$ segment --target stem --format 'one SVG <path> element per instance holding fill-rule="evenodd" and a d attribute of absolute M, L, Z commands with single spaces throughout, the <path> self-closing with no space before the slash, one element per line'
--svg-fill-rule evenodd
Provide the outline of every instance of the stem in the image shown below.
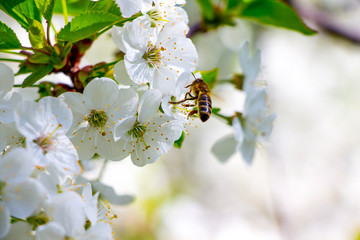
<path fill-rule="evenodd" d="M 0 57 L 0 61 L 4 61 L 15 62 L 22 62 L 25 60 L 15 59 L 1 58 Z"/>
<path fill-rule="evenodd" d="M 51 55 L 47 52 L 39 49 L 35 49 L 30 47 L 21 47 L 21 49 L 26 50 L 37 51 L 49 56 Z"/>
<path fill-rule="evenodd" d="M 20 84 L 14 84 L 13 87 L 17 87 L 22 88 L 22 85 Z M 27 87 L 35 87 L 39 88 L 41 86 L 39 85 L 32 85 Z"/>
<path fill-rule="evenodd" d="M 96 67 L 92 70 L 97 70 L 103 68 L 114 65 L 121 60 L 123 59 L 120 59 L 115 61 L 99 66 Z"/>
<path fill-rule="evenodd" d="M 202 30 L 202 26 L 201 22 L 198 22 L 191 26 L 189 32 L 187 34 L 187 38 L 190 38 L 197 33 L 201 32 Z"/>
<path fill-rule="evenodd" d="M 99 175 L 97 179 L 99 181 L 100 181 L 104 173 L 105 168 L 108 162 L 108 161 L 109 160 L 105 159 L 103 164 L 100 170 Z"/>
<path fill-rule="evenodd" d="M 54 22 L 51 22 L 51 26 L 56 35 L 57 35 L 57 31 L 53 23 Z"/>
<path fill-rule="evenodd" d="M 47 24 L 47 42 L 50 46 L 51 45 L 50 40 L 50 23 L 47 21 L 46 20 Z"/>
<path fill-rule="evenodd" d="M 66 0 L 62 0 L 63 13 L 65 22 L 65 25 L 68 24 L 68 13 L 67 9 Z"/>
<path fill-rule="evenodd" d="M 0 50 L 0 52 L 6 53 L 9 54 L 17 55 L 24 56 L 24 55 L 27 56 L 26 54 L 19 52 L 14 52 L 6 50 Z"/>
<path fill-rule="evenodd" d="M 213 112 L 212 114 L 217 117 L 223 120 L 225 120 L 228 125 L 232 126 L 232 121 L 231 117 L 228 117 L 216 112 Z"/>

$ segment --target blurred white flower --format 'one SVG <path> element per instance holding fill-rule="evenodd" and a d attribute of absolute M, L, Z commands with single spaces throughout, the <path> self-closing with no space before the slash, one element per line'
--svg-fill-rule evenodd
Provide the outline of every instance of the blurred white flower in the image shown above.
<path fill-rule="evenodd" d="M 96 152 L 107 159 L 118 160 L 125 158 L 128 154 L 121 151 L 116 145 L 114 140 L 113 131 L 115 124 L 125 117 L 135 114 L 138 100 L 136 92 L 132 89 L 119 89 L 117 84 L 111 79 L 107 78 L 98 78 L 90 82 L 86 87 L 83 94 L 69 92 L 65 93 L 60 96 L 71 108 L 74 118 L 74 122 L 71 133 L 72 135 L 71 140 L 77 149 L 80 160 L 86 160 L 91 158 Z"/>
<path fill-rule="evenodd" d="M 143 96 L 139 104 L 138 115 L 131 116 L 120 121 L 115 127 L 115 139 L 121 139 L 125 140 L 125 143 L 121 145 L 123 151 L 131 154 L 131 159 L 134 164 L 138 166 L 144 166 L 145 164 L 154 162 L 163 154 L 169 151 L 173 146 L 174 142 L 180 137 L 184 127 L 183 122 L 172 117 L 159 113 L 158 109 L 161 99 L 161 91 L 153 89 L 146 92 Z"/>
<path fill-rule="evenodd" d="M 149 21 L 145 21 L 144 17 L 140 17 L 130 23 L 126 23 L 124 27 L 114 27 L 112 31 L 112 37 L 114 42 L 125 55 L 124 61 L 126 70 L 131 80 L 138 84 L 143 84 L 150 83 L 150 87 L 161 90 L 163 94 L 166 94 L 176 87 L 176 81 L 180 74 L 186 71 L 190 72 L 195 70 L 197 63 L 197 55 L 196 50 L 191 40 L 186 37 L 187 25 L 181 21 L 177 22 L 168 22 L 165 26 L 159 33 L 155 32 Z"/>
<path fill-rule="evenodd" d="M 152 6 L 152 0 L 116 0 L 117 5 L 119 6 L 123 17 L 128 18 L 137 13 L 141 11 L 141 12 L 145 12 L 149 10 Z"/>
<path fill-rule="evenodd" d="M 71 126 L 72 122 L 72 115 L 71 111 L 67 105 L 56 98 L 52 97 L 46 97 L 41 99 L 38 103 L 26 101 L 24 101 L 17 107 L 15 117 L 16 125 L 18 130 L 26 139 L 26 147 L 31 150 L 31 151 L 34 156 L 36 165 L 43 167 L 48 166 L 51 162 L 57 167 L 60 172 L 71 174 L 80 173 L 80 167 L 78 163 L 78 156 L 75 148 L 66 135 L 65 135 Z"/>
<path fill-rule="evenodd" d="M 272 131 L 273 121 L 275 119 L 275 115 L 268 115 L 267 97 L 266 88 L 257 88 L 255 85 L 255 80 L 260 70 L 261 63 L 260 52 L 256 51 L 254 57 L 250 57 L 250 49 L 249 44 L 247 41 L 241 49 L 239 54 L 239 58 L 245 77 L 243 89 L 246 93 L 246 96 L 243 113 L 235 116 L 232 122 L 234 133 L 226 136 L 217 141 L 212 148 L 212 151 L 219 161 L 224 162 L 228 160 L 236 151 L 240 151 L 244 160 L 249 164 L 251 164 L 254 156 L 256 146 L 259 141 L 268 137 Z"/>

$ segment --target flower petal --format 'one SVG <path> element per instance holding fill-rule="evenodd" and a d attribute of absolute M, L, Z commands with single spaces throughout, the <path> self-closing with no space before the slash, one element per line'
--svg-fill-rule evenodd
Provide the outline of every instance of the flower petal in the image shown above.
<path fill-rule="evenodd" d="M 13 87 L 14 81 L 14 74 L 10 67 L 9 67 L 3 63 L 0 63 L 0 74 L 1 78 L 0 85 L 0 98 L 1 98 L 7 94 Z"/>
<path fill-rule="evenodd" d="M 50 240 L 48 239 L 55 240 L 61 240 L 65 239 L 65 231 L 63 227 L 58 223 L 54 222 L 50 222 L 44 225 L 40 225 L 36 230 L 36 240 Z"/>
<path fill-rule="evenodd" d="M 7 234 L 10 229 L 10 214 L 8 210 L 5 205 L 5 203 L 0 201 L 0 239 L 7 235 Z"/>
<path fill-rule="evenodd" d="M 115 82 L 115 81 L 109 78 L 104 77 L 102 78 L 97 78 L 93 80 L 85 87 L 84 92 L 84 101 L 88 108 L 92 109 L 96 109 L 103 110 L 108 107 L 108 104 L 111 105 L 117 100 L 119 87 Z"/>
<path fill-rule="evenodd" d="M 236 151 L 237 142 L 232 134 L 222 138 L 215 143 L 211 149 L 211 151 L 216 157 L 219 161 L 224 163 L 225 162 L 229 160 L 230 158 Z"/>
<path fill-rule="evenodd" d="M 128 136 L 128 131 L 132 129 L 136 121 L 136 116 L 130 116 L 120 121 L 115 125 L 114 130 L 114 137 L 115 141 L 117 141 L 121 138 L 126 139 Z"/>
<path fill-rule="evenodd" d="M 144 123 L 145 121 L 149 121 L 150 119 L 154 117 L 157 112 L 161 102 L 162 94 L 160 90 L 156 89 L 150 89 L 143 95 L 141 99 L 139 104 L 139 108 L 138 113 L 139 111 L 138 118 L 139 122 Z"/>

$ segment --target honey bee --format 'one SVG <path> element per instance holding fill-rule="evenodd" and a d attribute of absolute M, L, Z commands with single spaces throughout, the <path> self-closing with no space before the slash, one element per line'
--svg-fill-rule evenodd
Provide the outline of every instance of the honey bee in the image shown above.
<path fill-rule="evenodd" d="M 176 102 L 168 102 L 171 104 L 179 104 L 189 100 L 194 100 L 194 104 L 181 104 L 185 107 L 193 107 L 197 106 L 197 109 L 193 109 L 188 115 L 188 117 L 193 116 L 191 115 L 197 114 L 202 122 L 206 121 L 210 118 L 212 110 L 212 103 L 210 95 L 210 90 L 207 84 L 204 80 L 200 78 L 196 78 L 193 73 L 193 75 L 195 79 L 190 85 L 184 87 L 186 88 L 190 88 L 190 91 L 186 93 L 184 99 Z M 194 95 L 191 94 L 193 93 Z"/>

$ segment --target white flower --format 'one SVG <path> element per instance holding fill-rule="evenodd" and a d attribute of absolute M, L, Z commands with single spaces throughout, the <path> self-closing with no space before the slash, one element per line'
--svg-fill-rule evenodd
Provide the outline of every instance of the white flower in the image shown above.
<path fill-rule="evenodd" d="M 71 111 L 67 105 L 56 98 L 52 97 L 44 97 L 37 103 L 25 101 L 17 107 L 15 117 L 17 127 L 19 131 L 26 139 L 26 146 L 34 154 L 36 165 L 44 167 L 52 163 L 58 168 L 58 170 L 66 174 L 74 174 L 80 172 L 80 167 L 78 163 L 78 158 L 76 150 L 72 143 L 65 134 L 71 126 L 72 122 L 72 115 Z"/>
<path fill-rule="evenodd" d="M 6 65 L 2 63 L 0 63 L 0 116 L 0 124 L 6 124 L 10 123 L 14 121 L 13 113 L 16 105 L 21 101 L 21 97 L 19 93 L 14 93 L 11 91 L 14 83 L 14 75 L 11 69 Z"/>
<path fill-rule="evenodd" d="M 111 79 L 107 78 L 99 78 L 91 81 L 86 87 L 83 94 L 69 92 L 65 93 L 60 96 L 71 108 L 74 118 L 74 124 L 71 133 L 72 135 L 71 140 L 76 147 L 80 160 L 86 160 L 91 158 L 96 153 L 100 154 L 101 156 L 111 160 L 119 160 L 124 158 L 128 155 L 119 149 L 115 143 L 113 135 L 113 131 L 115 124 L 124 118 L 135 113 L 137 105 L 138 97 L 136 93 L 133 89 L 119 89 L 117 84 Z"/>
<path fill-rule="evenodd" d="M 149 21 L 145 21 L 142 16 L 130 23 L 125 24 L 123 28 L 113 27 L 112 36 L 114 43 L 126 54 L 124 59 L 126 70 L 131 80 L 138 84 L 143 84 L 150 83 L 150 87 L 161 90 L 163 94 L 166 94 L 176 87 L 176 81 L 180 74 L 186 71 L 190 72 L 195 70 L 197 63 L 197 54 L 194 46 L 190 39 L 186 38 L 186 34 L 187 28 L 186 24 L 181 21 L 167 23 L 163 29 L 158 33 L 153 30 Z"/>
<path fill-rule="evenodd" d="M 125 140 L 125 144 L 120 145 L 123 149 L 123 151 L 128 152 L 131 156 L 131 160 L 135 165 L 140 166 L 156 161 L 161 155 L 167 153 L 173 146 L 174 141 L 180 137 L 184 127 L 183 122 L 166 115 L 159 113 L 158 109 L 161 99 L 161 91 L 153 89 L 146 92 L 143 96 L 139 104 L 138 115 L 128 117 L 119 122 L 115 127 L 115 139 L 121 139 Z"/>
<path fill-rule="evenodd" d="M 141 12 L 145 12 L 149 10 L 152 6 L 152 0 L 116 0 L 117 5 L 119 6 L 123 17 L 128 18 L 137 13 L 141 11 Z"/>
<path fill-rule="evenodd" d="M 29 178 L 34 168 L 34 160 L 29 152 L 22 148 L 17 148 L 0 158 L 0 230 L 0 238 L 6 235 L 9 230 L 10 216 L 21 218 L 25 218 L 28 217 L 36 211 L 43 202 L 46 193 L 39 182 L 34 179 Z"/>
<path fill-rule="evenodd" d="M 255 85 L 255 81 L 260 69 L 261 60 L 259 51 L 258 50 L 252 58 L 250 55 L 250 51 L 249 44 L 246 42 L 241 49 L 239 55 L 239 59 L 244 72 L 245 79 L 243 88 L 246 93 L 246 96 L 243 113 L 236 115 L 232 122 L 234 133 L 226 136 L 217 141 L 212 148 L 212 151 L 217 158 L 222 162 L 227 161 L 236 151 L 240 151 L 244 160 L 250 165 L 254 156 L 256 146 L 258 142 L 268 137 L 272 130 L 272 125 L 275 115 L 268 115 L 267 98 L 266 88 L 257 88 Z"/>
<path fill-rule="evenodd" d="M 148 18 L 145 20 L 151 22 L 151 27 L 155 27 L 159 30 L 160 30 L 164 27 L 167 22 L 176 21 L 182 21 L 186 24 L 188 24 L 188 16 L 185 10 L 181 8 L 181 5 L 185 5 L 186 1 L 166 0 L 161 0 L 157 2 L 147 13 Z"/>

